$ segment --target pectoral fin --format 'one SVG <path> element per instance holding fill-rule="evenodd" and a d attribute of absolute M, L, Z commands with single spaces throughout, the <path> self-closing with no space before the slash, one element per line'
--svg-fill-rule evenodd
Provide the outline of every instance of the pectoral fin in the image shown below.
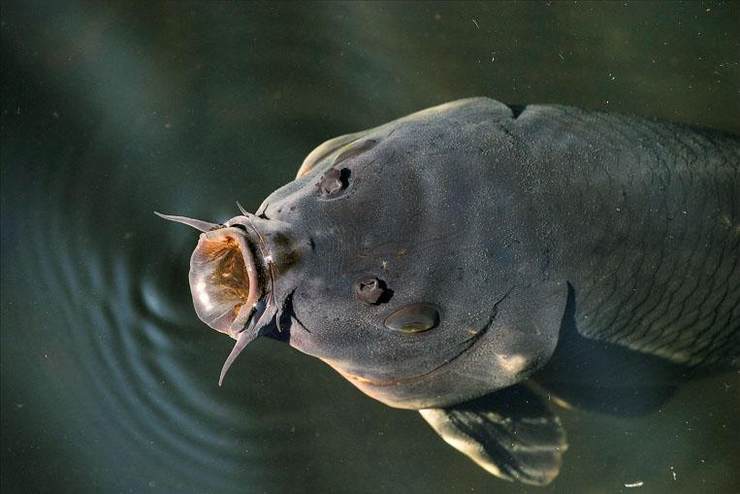
<path fill-rule="evenodd" d="M 363 135 L 368 131 L 364 131 L 355 133 L 344 135 L 331 139 L 323 143 L 312 151 L 304 160 L 295 177 L 299 178 L 309 173 L 323 159 L 335 152 L 342 147 L 351 143 Z"/>
<path fill-rule="evenodd" d="M 420 409 L 421 415 L 444 440 L 489 472 L 505 480 L 514 480 L 533 485 L 546 485 L 558 475 L 563 453 L 567 448 L 565 432 L 558 419 L 540 397 L 522 385 L 515 385 L 492 394 L 444 409 Z"/>

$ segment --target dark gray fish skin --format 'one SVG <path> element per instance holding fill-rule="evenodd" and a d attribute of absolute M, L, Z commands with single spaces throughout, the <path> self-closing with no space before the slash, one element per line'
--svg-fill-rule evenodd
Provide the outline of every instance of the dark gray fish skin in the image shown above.
<path fill-rule="evenodd" d="M 519 191 L 533 202 L 548 201 L 552 206 L 539 219 L 538 244 L 546 250 L 545 262 L 553 275 L 568 279 L 576 294 L 576 325 L 584 336 L 614 343 L 690 366 L 731 366 L 740 353 L 740 188 L 738 173 L 740 165 L 740 142 L 737 137 L 703 129 L 560 107 L 536 107 L 517 118 L 522 133 L 528 135 L 527 156 L 551 158 L 536 165 L 540 179 L 521 178 Z M 558 199 L 552 198 L 559 191 L 569 191 Z"/>
<path fill-rule="evenodd" d="M 245 212 L 221 225 L 164 215 L 203 230 L 191 264 L 191 287 L 196 307 L 222 318 L 203 322 L 238 339 L 221 377 L 248 342 L 261 335 L 276 338 L 327 362 L 366 394 L 391 406 L 416 409 L 442 438 L 496 477 L 544 486 L 557 476 L 568 441 L 561 424 L 538 389 L 581 407 L 621 415 L 639 415 L 659 407 L 682 381 L 693 375 L 737 367 L 740 350 L 740 183 L 740 138 L 703 129 L 556 106 L 509 107 L 488 98 L 472 98 L 430 108 L 379 127 L 329 140 L 307 156 L 295 180 L 271 194 L 254 216 Z"/>
<path fill-rule="evenodd" d="M 426 110 L 356 136 L 317 160 L 301 177 L 270 195 L 256 213 L 268 223 L 277 219 L 292 226 L 285 234 L 303 246 L 310 237 L 314 249 L 275 281 L 281 293 L 293 293 L 292 307 L 299 324 L 291 326 L 289 343 L 295 348 L 323 359 L 365 392 L 389 405 L 414 409 L 453 404 L 521 381 L 546 362 L 557 343 L 557 333 L 567 297 L 566 280 L 545 280 L 517 240 L 519 226 L 511 218 L 512 198 L 497 175 L 510 147 L 509 135 L 500 131 L 500 124 L 512 120 L 510 108 L 490 100 L 477 98 Z M 432 330 L 411 335 L 391 330 L 383 324 L 389 315 L 403 307 L 421 302 L 440 308 L 440 324 Z M 373 305 L 358 303 L 351 290 L 356 279 L 370 275 L 382 279 L 395 295 L 385 304 Z M 348 186 L 334 197 L 324 193 L 327 178 L 334 180 L 331 168 L 348 170 Z"/>
<path fill-rule="evenodd" d="M 575 321 L 582 336 L 620 345 L 681 364 L 711 366 L 736 365 L 740 336 L 740 227 L 738 223 L 738 168 L 740 148 L 738 137 L 672 124 L 556 106 L 526 106 L 516 116 L 508 106 L 486 98 L 473 98 L 432 108 L 368 131 L 329 141 L 308 156 L 296 180 L 267 197 L 257 215 L 291 225 L 288 237 L 310 239 L 314 248 L 284 281 L 275 284 L 293 294 L 292 307 L 299 325 L 291 328 L 289 344 L 328 362 L 366 393 L 394 407 L 415 408 L 448 406 L 520 382 L 546 364 L 556 346 L 569 288 L 575 292 Z M 440 327 L 415 335 L 399 334 L 383 326 L 384 319 L 396 309 L 418 302 L 434 304 L 442 311 Z M 388 303 L 377 305 L 360 304 L 351 294 L 354 280 L 367 274 L 382 279 L 395 294 Z M 335 196 L 322 192 L 332 169 L 349 171 L 345 190 L 340 183 Z"/>

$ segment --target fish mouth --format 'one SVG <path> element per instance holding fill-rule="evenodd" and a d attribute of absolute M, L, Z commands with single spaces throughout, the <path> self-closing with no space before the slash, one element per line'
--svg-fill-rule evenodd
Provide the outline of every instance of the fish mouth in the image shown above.
<path fill-rule="evenodd" d="M 245 327 L 262 295 L 263 287 L 258 275 L 255 259 L 250 246 L 242 231 L 235 227 L 224 227 L 201 234 L 197 246 L 192 255 L 189 278 L 194 308 L 199 318 L 212 328 L 236 338 L 237 334 Z"/>
<path fill-rule="evenodd" d="M 264 336 L 270 333 L 269 324 L 274 320 L 277 313 L 277 308 L 274 297 L 275 266 L 265 244 L 264 236 L 253 223 L 254 216 L 248 213 L 238 204 L 242 214 L 226 222 L 226 228 L 240 231 L 239 241 L 242 248 L 243 259 L 249 290 L 249 298 L 239 309 L 226 332 L 237 341 L 223 365 L 218 382 L 221 387 L 226 374 L 236 359 L 246 346 L 260 336 Z"/>
<path fill-rule="evenodd" d="M 223 224 L 208 222 L 188 217 L 155 213 L 163 219 L 187 225 L 202 232 L 190 260 L 189 279 L 194 309 L 200 320 L 210 327 L 235 339 L 236 343 L 224 364 L 219 379 L 220 386 L 228 370 L 238 356 L 251 341 L 269 332 L 268 328 L 276 313 L 273 292 L 275 270 L 265 245 L 264 237 L 254 225 L 255 217 L 247 212 L 237 203 L 242 215 L 233 218 Z"/>
<path fill-rule="evenodd" d="M 322 359 L 348 380 L 362 386 L 368 386 L 378 388 L 386 388 L 390 387 L 416 383 L 440 372 L 459 358 L 475 345 L 491 326 L 495 317 L 495 312 L 486 323 L 477 331 L 460 343 L 461 349 L 430 370 L 415 375 L 399 378 L 383 380 L 374 379 L 359 375 L 343 369 L 335 362 L 329 359 Z"/>

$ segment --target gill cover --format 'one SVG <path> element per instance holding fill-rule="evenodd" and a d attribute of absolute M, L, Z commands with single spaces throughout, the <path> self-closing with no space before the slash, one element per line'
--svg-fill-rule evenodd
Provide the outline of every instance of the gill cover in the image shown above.
<path fill-rule="evenodd" d="M 257 310 L 261 289 L 253 255 L 246 236 L 241 228 L 216 224 L 181 216 L 166 215 L 154 212 L 164 219 L 188 225 L 202 232 L 190 262 L 189 281 L 194 308 L 200 320 L 212 328 L 236 339 L 236 343 L 223 365 L 219 380 L 220 386 L 228 370 L 244 348 L 259 335 L 257 328 L 260 317 L 264 314 L 264 306 Z"/>

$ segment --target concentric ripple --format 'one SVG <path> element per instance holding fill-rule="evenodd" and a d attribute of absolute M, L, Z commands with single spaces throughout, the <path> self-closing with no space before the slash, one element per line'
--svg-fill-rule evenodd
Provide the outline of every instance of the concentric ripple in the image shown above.
<path fill-rule="evenodd" d="M 442 443 L 414 412 L 392 410 L 365 398 L 322 364 L 269 341 L 255 341 L 238 361 L 222 389 L 217 387 L 218 373 L 233 343 L 197 321 L 188 293 L 187 268 L 197 234 L 154 217 L 154 210 L 218 221 L 234 216 L 236 199 L 253 212 L 265 196 L 293 177 L 304 156 L 323 139 L 377 125 L 418 109 L 462 97 L 489 95 L 511 103 L 557 102 L 659 116 L 736 130 L 737 66 L 733 39 L 734 25 L 733 7 L 680 4 L 668 14 L 659 7 L 615 4 L 603 7 L 506 3 L 452 4 L 387 2 L 309 3 L 148 3 L 135 9 L 109 3 L 28 1 L 3 3 L 2 36 L 2 210 L 2 476 L 2 492 L 397 492 L 520 491 L 518 486 L 497 482 Z M 652 490 L 723 491 L 733 479 L 739 451 L 727 432 L 736 426 L 737 375 L 731 380 L 699 384 L 658 417 L 639 423 L 573 413 L 561 415 L 574 443 L 557 487 L 562 492 L 613 491 L 639 479 Z"/>

